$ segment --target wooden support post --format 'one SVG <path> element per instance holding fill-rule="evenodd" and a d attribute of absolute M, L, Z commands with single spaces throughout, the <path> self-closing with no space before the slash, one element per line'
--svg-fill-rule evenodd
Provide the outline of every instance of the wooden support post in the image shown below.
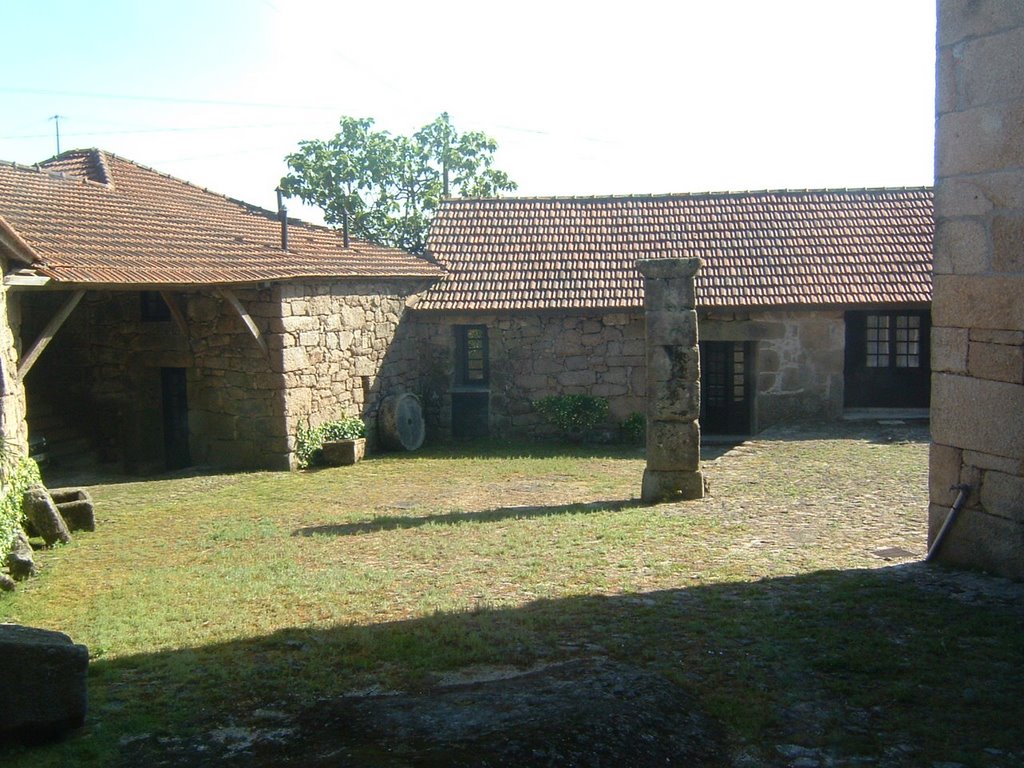
<path fill-rule="evenodd" d="M 259 345 L 265 356 L 269 357 L 269 350 L 265 339 L 257 326 L 248 312 L 233 292 L 227 289 L 221 289 L 220 293 L 231 305 L 235 310 Z"/>
<path fill-rule="evenodd" d="M 175 295 L 166 291 L 160 291 L 159 294 L 167 306 L 177 326 L 184 336 L 191 350 L 191 341 L 190 341 L 188 324 Z"/>
<path fill-rule="evenodd" d="M 86 292 L 83 288 L 74 293 L 49 322 L 27 353 L 23 356 L 18 369 L 18 378 L 22 380 L 29 371 L 71 313 L 82 299 Z"/>

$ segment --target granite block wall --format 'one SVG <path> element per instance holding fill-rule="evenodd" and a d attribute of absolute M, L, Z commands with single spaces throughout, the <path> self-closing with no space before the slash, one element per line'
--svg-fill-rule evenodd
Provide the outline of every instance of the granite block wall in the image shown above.
<path fill-rule="evenodd" d="M 930 466 L 929 545 L 933 542 L 957 494 L 952 485 L 967 484 L 972 488 L 964 510 L 936 553 L 939 560 L 1024 578 L 1024 60 L 1020 55 L 1024 41 L 1024 4 L 1002 0 L 940 0 L 937 53 L 936 218 L 933 312 L 932 444 Z"/>
<path fill-rule="evenodd" d="M 541 313 L 440 315 L 414 312 L 412 316 L 420 359 L 420 391 L 436 433 L 443 437 L 450 433 L 451 401 L 455 364 L 455 327 L 459 325 L 487 325 L 490 357 L 490 424 L 492 435 L 544 435 L 551 431 L 532 407 L 532 401 L 551 394 L 589 394 L 608 398 L 610 429 L 633 413 L 646 410 L 645 323 L 641 312 L 614 312 L 602 314 Z M 698 312 L 700 340 L 757 342 L 755 426 L 756 430 L 793 420 L 838 418 L 842 414 L 845 335 L 842 310 L 809 311 L 735 312 Z"/>

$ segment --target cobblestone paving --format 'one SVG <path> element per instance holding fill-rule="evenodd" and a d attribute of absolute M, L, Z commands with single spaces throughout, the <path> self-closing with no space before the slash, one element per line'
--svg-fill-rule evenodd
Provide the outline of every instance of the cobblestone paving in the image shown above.
<path fill-rule="evenodd" d="M 787 428 L 764 433 L 704 463 L 712 494 L 702 503 L 738 535 L 722 558 L 739 580 L 784 578 L 778 589 L 785 591 L 785 577 L 822 571 L 877 569 L 879 583 L 912 583 L 926 600 L 990 609 L 1014 624 L 1024 620 L 1024 584 L 982 574 L 949 569 L 924 563 L 927 546 L 927 460 L 929 436 L 926 425 L 869 423 Z M 821 746 L 822 734 L 815 729 L 829 718 L 843 720 L 843 730 L 868 733 L 879 725 L 884 703 L 877 712 L 853 710 L 816 689 L 815 680 L 809 678 L 802 690 L 793 692 L 788 708 L 780 712 L 790 739 L 734 754 L 734 765 L 747 767 L 782 766 L 797 768 L 831 768 L 842 766 L 964 768 L 968 765 L 1008 768 L 1024 764 L 1024 753 L 989 748 L 981 750 L 976 762 L 921 760 L 910 738 L 879 737 L 889 745 L 880 753 L 853 755 Z M 962 681 L 965 707 L 980 695 L 970 679 Z M 950 628 L 950 643 L 958 643 L 955 628 Z M 799 735 L 814 736 L 801 743 Z"/>
<path fill-rule="evenodd" d="M 704 465 L 712 493 L 705 502 L 725 525 L 746 527 L 749 535 L 729 553 L 767 575 L 779 575 L 790 563 L 794 572 L 810 566 L 875 567 L 891 563 L 922 559 L 926 552 L 926 536 L 928 427 L 911 424 L 876 425 L 839 424 L 812 428 L 786 428 L 766 432 L 735 447 Z"/>

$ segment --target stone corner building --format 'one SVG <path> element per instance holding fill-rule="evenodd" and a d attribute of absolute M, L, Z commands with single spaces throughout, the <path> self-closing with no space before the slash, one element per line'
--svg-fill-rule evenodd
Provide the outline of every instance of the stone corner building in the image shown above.
<path fill-rule="evenodd" d="M 939 559 L 1024 579 L 1024 169 L 1024 58 L 1024 3 L 989 0 L 939 0 L 936 172 L 936 234 L 934 274 L 932 414 L 932 444 L 930 467 L 930 544 L 934 539 L 958 493 L 953 486 L 966 483 L 972 489 L 965 506 L 937 552 Z"/>
<path fill-rule="evenodd" d="M 29 431 L 48 437 L 50 455 L 89 456 L 139 472 L 201 464 L 229 467 L 293 467 L 297 427 L 347 415 L 372 415 L 379 400 L 391 392 L 413 389 L 417 376 L 416 350 L 402 339 L 407 300 L 441 275 L 430 261 L 358 240 L 346 244 L 340 234 L 224 197 L 96 149 L 66 152 L 35 167 L 0 164 L 0 242 L 5 278 L 0 300 L 6 322 L 0 322 L 4 435 L 25 445 Z"/>

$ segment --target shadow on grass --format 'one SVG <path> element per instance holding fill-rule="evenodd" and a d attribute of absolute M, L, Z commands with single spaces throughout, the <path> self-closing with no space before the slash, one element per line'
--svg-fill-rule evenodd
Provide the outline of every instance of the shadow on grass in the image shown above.
<path fill-rule="evenodd" d="M 329 524 L 299 528 L 293 532 L 292 536 L 341 536 L 365 534 L 402 529 L 408 529 L 431 525 L 459 525 L 469 523 L 489 523 L 510 520 L 607 511 L 618 511 L 646 506 L 640 499 L 600 501 L 548 506 L 536 506 L 528 505 L 498 508 L 474 512 L 454 512 L 419 516 L 411 515 L 382 515 L 366 521 L 344 524 Z"/>
<path fill-rule="evenodd" d="M 16 748 L 6 756 L 4 766 L 153 765 L 499 765 L 479 757 L 511 738 L 499 720 L 478 719 L 469 763 L 433 762 L 411 758 L 417 750 L 469 748 L 445 742 L 435 706 L 440 673 L 509 666 L 521 669 L 591 657 L 651 673 L 675 687 L 727 736 L 731 745 L 771 766 L 792 764 L 792 755 L 780 757 L 779 744 L 822 763 L 851 764 L 854 756 L 890 766 L 920 766 L 943 760 L 983 766 L 1020 765 L 1021 691 L 1024 687 L 1024 622 L 1020 602 L 991 601 L 957 590 L 956 575 L 918 564 L 873 570 L 826 572 L 747 583 L 726 583 L 639 594 L 542 600 L 512 608 L 487 608 L 364 626 L 296 627 L 253 638 L 92 662 L 89 673 L 91 708 L 86 727 L 62 743 L 42 748 Z M 358 729 L 343 720 L 341 702 L 364 701 L 370 688 L 378 693 L 399 689 L 425 695 L 401 700 L 436 726 L 437 734 L 403 731 L 387 718 Z M 629 685 L 610 693 L 623 701 L 616 728 L 632 728 Z M 732 765 L 733 760 L 724 754 L 696 765 Z M 593 728 L 601 733 L 603 710 L 595 706 Z M 465 689 L 467 696 L 491 683 L 479 681 Z M 643 764 L 622 753 L 620 765 Z M 639 728 L 636 739 L 658 736 Z M 343 755 L 364 755 L 347 763 Z"/>

